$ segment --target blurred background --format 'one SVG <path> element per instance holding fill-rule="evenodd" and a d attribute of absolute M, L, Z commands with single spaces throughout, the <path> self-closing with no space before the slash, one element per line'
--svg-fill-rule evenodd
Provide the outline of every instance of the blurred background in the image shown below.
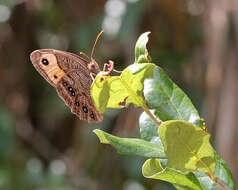
<path fill-rule="evenodd" d="M 121 70 L 134 61 L 134 48 L 136 40 L 142 32 L 151 31 L 150 40 L 148 46 L 153 62 L 162 67 L 168 74 L 189 96 L 206 121 L 208 130 L 212 135 L 212 142 L 218 152 L 228 164 L 236 180 L 238 179 L 238 114 L 238 66 L 237 62 L 238 38 L 238 0 L 149 0 L 70 0 L 0 0 L 0 152 L 0 189 L 7 190 L 58 190 L 62 189 L 73 190 L 79 189 L 96 190 L 138 190 L 175 189 L 170 185 L 163 182 L 143 178 L 140 170 L 145 159 L 120 155 L 111 147 L 100 144 L 97 138 L 92 132 L 94 128 L 99 128 L 115 135 L 123 137 L 139 137 L 138 120 L 142 110 L 131 107 L 121 110 L 110 110 L 106 112 L 102 123 L 90 125 L 74 116 L 57 95 L 55 89 L 48 84 L 33 67 L 29 59 L 29 55 L 33 50 L 41 48 L 52 48 L 68 51 L 79 54 L 80 51 L 90 54 L 96 36 L 102 29 L 106 30 L 96 46 L 94 57 L 102 68 L 104 63 L 110 59 L 115 61 L 115 69 Z"/>

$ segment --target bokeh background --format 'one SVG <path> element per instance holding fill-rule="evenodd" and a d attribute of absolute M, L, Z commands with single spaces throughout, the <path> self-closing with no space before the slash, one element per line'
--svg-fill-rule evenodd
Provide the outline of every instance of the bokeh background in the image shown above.
<path fill-rule="evenodd" d="M 138 120 L 142 110 L 132 106 L 127 109 L 119 110 L 110 110 L 106 112 L 102 123 L 90 125 L 74 116 L 57 95 L 56 91 L 36 72 L 29 60 L 30 51 L 41 48 L 53 48 L 77 53 L 81 51 L 90 54 L 95 38 L 102 29 L 106 30 L 96 46 L 94 57 L 102 68 L 104 63 L 110 59 L 115 61 L 115 69 L 121 70 L 134 61 L 134 48 L 136 40 L 141 33 L 151 31 L 150 40 L 148 48 L 154 63 L 162 67 L 168 74 L 189 96 L 206 121 L 209 132 L 212 133 L 212 142 L 218 152 L 228 164 L 236 180 L 238 179 L 238 133 L 237 129 L 238 123 L 238 63 L 238 0 L 101 0 L 0 0 L 0 189 L 7 190 L 56 190 L 79 190 L 138 190 L 175 189 L 170 185 L 163 182 L 143 178 L 140 170 L 145 159 L 120 155 L 111 147 L 100 144 L 97 138 L 91 131 L 97 127 L 118 136 L 125 137 L 139 137 Z"/>

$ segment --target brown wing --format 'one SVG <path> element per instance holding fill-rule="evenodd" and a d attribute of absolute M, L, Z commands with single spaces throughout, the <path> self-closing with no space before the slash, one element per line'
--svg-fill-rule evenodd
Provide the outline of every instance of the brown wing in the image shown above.
<path fill-rule="evenodd" d="M 59 95 L 64 101 L 71 109 L 72 113 L 76 114 L 80 119 L 86 120 L 89 122 L 99 122 L 104 118 L 97 111 L 95 107 L 91 98 L 90 87 L 93 82 L 90 75 L 90 71 L 87 66 L 89 62 L 74 54 L 57 50 L 47 49 L 35 50 L 37 51 L 32 52 L 30 57 L 32 62 L 34 66 L 45 79 L 52 85 L 56 88 Z"/>
<path fill-rule="evenodd" d="M 71 108 L 71 112 L 77 115 L 80 119 L 85 120 L 89 122 L 99 122 L 103 119 L 102 115 L 99 114 L 94 106 L 93 102 L 90 95 L 90 86 L 92 82 L 92 80 L 90 76 L 86 73 L 82 71 L 73 71 L 68 73 L 67 73 L 57 85 L 56 90 L 57 88 L 58 95 L 62 97 L 67 105 Z"/>
<path fill-rule="evenodd" d="M 82 58 L 74 54 L 62 51 L 50 49 L 41 49 L 35 51 L 31 53 L 30 58 L 34 66 L 38 71 L 49 83 L 55 87 L 56 87 L 56 85 L 59 81 L 64 75 L 66 73 L 72 70 L 78 69 L 88 71 L 89 74 L 89 71 L 87 67 L 88 63 L 88 62 Z"/>

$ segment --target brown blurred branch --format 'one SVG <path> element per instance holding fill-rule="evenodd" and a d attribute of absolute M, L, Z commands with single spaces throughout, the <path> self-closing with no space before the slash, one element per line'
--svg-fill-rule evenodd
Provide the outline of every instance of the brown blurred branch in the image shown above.
<path fill-rule="evenodd" d="M 206 81 L 206 99 L 205 103 L 207 112 L 205 114 L 207 117 L 207 124 L 211 131 L 216 131 L 216 144 L 218 147 L 218 151 L 227 163 L 237 181 L 238 174 L 236 168 L 236 160 L 234 146 L 236 141 L 235 137 L 237 132 L 236 127 L 238 125 L 237 114 L 238 109 L 237 108 L 237 77 L 238 73 L 236 52 L 238 47 L 234 48 L 234 43 L 228 39 L 230 19 L 229 15 L 233 1 L 231 0 L 223 0 L 213 1 L 207 0 L 207 8 L 203 18 L 205 40 L 205 49 L 207 62 Z M 225 49 L 228 49 L 226 53 Z M 234 24 L 237 26 L 238 23 Z"/>

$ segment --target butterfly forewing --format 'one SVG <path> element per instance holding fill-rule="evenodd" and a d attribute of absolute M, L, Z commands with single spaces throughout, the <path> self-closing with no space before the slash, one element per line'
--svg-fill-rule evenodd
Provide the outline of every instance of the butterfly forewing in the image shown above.
<path fill-rule="evenodd" d="M 59 95 L 64 101 L 71 109 L 72 113 L 76 114 L 80 119 L 85 120 L 89 122 L 99 122 L 104 118 L 97 111 L 93 103 L 90 93 L 90 87 L 93 81 L 90 75 L 90 71 L 87 66 L 88 66 L 89 62 L 74 54 L 57 50 L 47 49 L 33 51 L 31 55 L 31 60 L 34 66 L 43 77 L 52 85 L 56 88 Z M 92 74 L 97 74 L 96 72 Z"/>

